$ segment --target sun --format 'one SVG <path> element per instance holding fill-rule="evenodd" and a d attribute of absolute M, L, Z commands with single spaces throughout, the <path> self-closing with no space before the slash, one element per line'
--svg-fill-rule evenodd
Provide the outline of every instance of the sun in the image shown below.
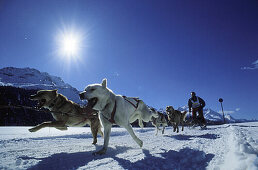
<path fill-rule="evenodd" d="M 79 34 L 75 32 L 62 32 L 59 37 L 58 44 L 59 48 L 58 50 L 60 55 L 67 58 L 74 58 L 79 57 L 80 52 L 82 45 L 81 39 Z"/>
<path fill-rule="evenodd" d="M 67 34 L 69 35 L 64 35 L 64 36 L 61 43 L 61 48 L 63 55 L 68 56 L 76 56 L 78 54 L 80 45 L 80 41 L 78 36 L 73 34 Z"/>
<path fill-rule="evenodd" d="M 84 33 L 73 27 L 73 28 L 66 27 L 62 29 L 59 29 L 58 33 L 56 35 L 56 51 L 59 58 L 63 60 L 61 61 L 65 61 L 70 63 L 76 60 L 79 60 L 82 55 L 82 51 L 84 50 L 85 52 L 85 49 L 83 49 L 84 39 Z"/>
<path fill-rule="evenodd" d="M 89 33 L 87 28 L 78 27 L 78 26 L 72 24 L 68 25 L 62 24 L 53 35 L 54 39 L 53 50 L 52 54 L 53 58 L 53 60 L 60 65 L 62 65 L 64 69 L 70 71 L 70 68 L 78 67 L 85 64 L 87 52 L 88 52 L 89 44 Z"/>

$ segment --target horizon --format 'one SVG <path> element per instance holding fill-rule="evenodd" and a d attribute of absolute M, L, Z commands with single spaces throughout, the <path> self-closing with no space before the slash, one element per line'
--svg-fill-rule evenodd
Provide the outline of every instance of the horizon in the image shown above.
<path fill-rule="evenodd" d="M 258 62 L 258 26 L 257 22 L 258 12 L 258 1 L 225 1 L 221 2 L 213 1 L 158 1 L 81 1 L 49 1 L 17 0 L 17 1 L 0 1 L 0 42 L 1 60 L 0 67 L 34 68 L 58 77 L 81 92 L 87 84 L 100 83 L 104 77 L 108 79 L 107 85 L 114 93 L 128 96 L 139 97 L 147 104 L 157 108 L 164 108 L 169 105 L 176 108 L 187 105 L 191 90 L 195 91 L 197 95 L 205 100 L 206 107 L 218 112 L 222 110 L 218 98 L 223 98 L 224 112 L 230 114 L 235 118 L 258 119 L 257 112 Z"/>
<path fill-rule="evenodd" d="M 21 69 L 25 69 L 36 70 L 34 69 L 36 68 L 25 67 L 25 68 L 9 67 L 3 67 L 5 68 L 0 68 L 0 70 L 7 68 Z M 216 112 L 214 113 L 219 113 L 222 117 L 223 115 L 222 111 L 218 111 L 211 109 L 213 108 L 206 108 L 208 107 L 204 108 L 204 112 L 206 110 L 210 111 L 209 110 Z M 182 105 L 175 109 L 179 109 L 177 110 L 183 111 L 180 109 L 187 110 L 188 110 L 188 106 L 186 105 Z M 244 119 L 246 118 L 242 118 L 238 119 L 234 118 L 235 117 L 230 114 L 232 113 L 224 113 L 225 115 L 225 119 L 228 116 L 232 116 L 235 121 L 239 120 Z M 41 74 L 46 74 L 52 77 L 56 77 L 61 79 L 63 81 L 62 77 L 57 77 L 59 76 L 52 75 L 46 72 L 42 72 L 40 71 Z M 156 109 L 157 111 L 161 111 L 164 112 L 166 108 L 153 108 Z M 248 121 L 257 121 L 256 117 L 251 119 L 245 119 Z M 74 88 L 80 92 L 78 89 L 65 82 L 63 83 L 67 84 L 73 88 Z M 230 121 L 227 123 L 230 123 L 231 119 L 230 119 L 226 121 Z M 149 105 L 149 107 L 153 107 L 151 106 Z M 38 72 L 39 70 L 36 69 Z M 79 95 L 78 98 L 79 100 Z M 67 95 L 66 97 L 68 97 Z M 210 113 L 209 114 L 210 116 Z"/>

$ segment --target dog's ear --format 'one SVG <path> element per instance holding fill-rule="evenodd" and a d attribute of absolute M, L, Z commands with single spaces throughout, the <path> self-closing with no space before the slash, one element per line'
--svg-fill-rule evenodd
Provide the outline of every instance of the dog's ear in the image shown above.
<path fill-rule="evenodd" d="M 58 93 L 56 92 L 59 90 L 55 89 L 53 91 L 54 93 Z"/>
<path fill-rule="evenodd" d="M 105 77 L 102 81 L 102 86 L 103 88 L 107 88 L 107 79 Z"/>

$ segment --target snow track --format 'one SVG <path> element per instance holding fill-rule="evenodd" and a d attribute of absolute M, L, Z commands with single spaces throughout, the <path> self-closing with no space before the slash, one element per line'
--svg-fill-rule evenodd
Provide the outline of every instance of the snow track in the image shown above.
<path fill-rule="evenodd" d="M 106 154 L 101 156 L 93 156 L 92 154 L 96 149 L 100 149 L 103 143 L 103 138 L 99 137 L 97 146 L 92 145 L 92 138 L 89 128 L 69 128 L 68 131 L 59 131 L 53 128 L 46 128 L 35 133 L 31 133 L 27 131 L 29 127 L 0 127 L 0 169 L 98 169 L 194 169 L 213 169 L 218 170 L 239 169 L 258 170 L 258 160 L 257 156 L 258 150 L 258 122 L 252 123 L 230 124 L 215 126 L 209 126 L 207 130 L 199 130 L 199 128 L 192 129 L 186 127 L 184 132 L 173 133 L 171 127 L 165 129 L 165 135 L 159 134 L 155 136 L 155 128 L 134 128 L 136 134 L 144 143 L 143 148 L 139 148 L 124 128 L 112 128 L 109 148 Z"/>
<path fill-rule="evenodd" d="M 254 135 L 250 129 L 245 129 L 248 127 L 252 129 L 253 128 L 258 128 L 257 126 L 236 126 L 232 125 L 228 130 L 230 134 L 228 140 L 229 151 L 226 156 L 224 164 L 222 167 L 224 169 L 239 169 L 257 170 L 258 164 L 258 160 L 257 156 L 258 150 L 257 146 L 258 140 L 255 141 L 252 136 Z"/>

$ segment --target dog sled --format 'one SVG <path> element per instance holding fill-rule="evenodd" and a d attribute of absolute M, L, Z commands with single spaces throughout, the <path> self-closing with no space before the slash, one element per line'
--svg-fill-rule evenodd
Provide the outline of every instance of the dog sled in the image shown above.
<path fill-rule="evenodd" d="M 185 122 L 185 125 L 190 129 L 194 129 L 200 127 L 200 130 L 206 130 L 207 129 L 207 125 L 202 123 L 198 116 L 197 115 L 197 119 L 194 121 L 192 117 L 190 116 L 188 117 L 187 118 Z"/>

